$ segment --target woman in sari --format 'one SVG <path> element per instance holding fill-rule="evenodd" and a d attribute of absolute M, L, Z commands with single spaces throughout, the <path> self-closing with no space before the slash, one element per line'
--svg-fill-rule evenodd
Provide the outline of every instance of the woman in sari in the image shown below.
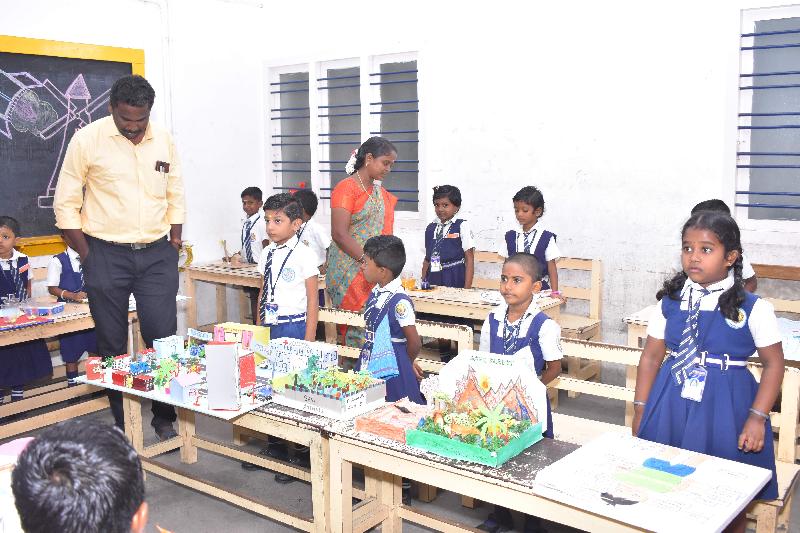
<path fill-rule="evenodd" d="M 389 172 L 397 157 L 397 150 L 391 142 L 381 137 L 371 137 L 356 150 L 345 168 L 350 177 L 341 181 L 332 192 L 330 199 L 332 243 L 328 251 L 328 268 L 326 274 L 326 289 L 334 307 L 361 313 L 373 287 L 364 278 L 360 267 L 364 260 L 363 245 L 371 236 L 393 234 L 394 210 L 398 199 L 382 187 L 382 181 Z M 363 330 L 345 327 L 341 328 L 348 345 L 360 346 L 363 340 L 358 338 Z"/>

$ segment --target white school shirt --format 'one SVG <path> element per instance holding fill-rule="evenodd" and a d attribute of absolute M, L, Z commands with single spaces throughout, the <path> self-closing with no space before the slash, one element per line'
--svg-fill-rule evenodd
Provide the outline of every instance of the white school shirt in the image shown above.
<path fill-rule="evenodd" d="M 562 359 L 563 355 L 560 342 L 561 334 L 561 328 L 553 319 L 548 319 L 542 324 L 539 334 L 539 342 L 544 361 L 554 361 Z M 536 314 L 541 310 L 533 299 L 531 304 L 519 320 L 509 325 L 515 325 L 521 321 L 519 332 L 520 336 L 526 335 Z M 490 312 L 499 323 L 497 334 L 499 338 L 503 338 L 505 331 L 505 317 L 508 307 L 507 303 L 503 302 Z M 482 327 L 479 347 L 479 351 L 490 352 L 491 340 L 490 319 L 488 315 Z"/>
<path fill-rule="evenodd" d="M 754 304 L 748 320 L 748 326 L 757 348 L 764 347 L 783 341 L 772 304 L 760 297 Z M 722 289 L 721 291 L 713 292 L 703 297 L 700 303 L 700 311 L 714 311 L 723 292 L 734 285 L 733 273 L 729 274 L 724 280 L 708 286 L 706 290 Z M 666 319 L 663 314 L 662 307 L 663 298 L 657 305 L 657 311 L 652 312 L 647 329 L 647 335 L 657 339 L 665 339 Z M 697 290 L 702 289 L 702 286 L 687 279 L 681 291 L 681 310 L 688 310 L 688 300 L 691 288 Z"/>
<path fill-rule="evenodd" d="M 312 250 L 294 236 L 281 246 L 273 242 L 264 249 L 258 263 L 258 268 L 263 284 L 265 267 L 269 251 L 274 250 L 271 267 L 273 284 L 275 285 L 275 293 L 272 301 L 278 304 L 278 316 L 285 316 L 307 312 L 307 297 L 305 284 L 307 279 L 311 277 L 316 277 L 320 274 L 316 264 L 316 258 Z M 281 266 L 291 250 L 291 254 L 281 272 Z M 266 293 L 269 289 L 265 285 L 263 289 Z"/>
<path fill-rule="evenodd" d="M 52 256 L 48 264 L 47 271 L 47 277 L 46 282 L 48 287 L 53 286 L 58 287 L 60 283 L 60 279 L 62 272 L 62 265 L 60 260 L 56 256 Z M 80 272 L 81 265 L 79 254 L 70 247 L 67 247 L 66 251 L 71 263 L 72 268 L 74 272 Z"/>
<path fill-rule="evenodd" d="M 377 294 L 376 306 L 381 308 L 394 293 L 406 294 L 401 282 L 400 278 L 396 278 L 383 287 L 376 285 L 371 292 Z M 394 313 L 394 316 L 401 327 L 415 325 L 415 312 L 412 305 L 408 305 L 408 301 L 397 302 L 394 309 L 389 311 L 389 313 Z"/>
<path fill-rule="evenodd" d="M 462 220 L 460 227 L 460 233 L 454 235 L 461 238 L 462 242 L 462 248 L 465 252 L 476 247 L 475 246 L 474 235 L 467 220 Z M 437 217 L 432 221 L 437 225 L 434 229 L 434 240 L 441 227 L 441 234 L 446 237 L 453 222 L 458 219 L 457 215 L 452 218 L 444 222 L 443 222 Z"/>
<path fill-rule="evenodd" d="M 12 269 L 16 269 L 18 264 L 18 259 L 27 256 L 14 248 L 12 252 L 12 257 L 9 259 L 0 259 L 0 267 L 4 271 L 9 271 Z M 4 301 L 6 296 L 5 294 L 4 294 L 0 296 Z M 30 271 L 28 280 L 32 279 Z M 28 264 L 28 268 L 30 268 L 30 261 Z M 25 288 L 27 292 L 27 287 L 25 287 Z"/>
<path fill-rule="evenodd" d="M 327 250 L 331 243 L 331 237 L 330 232 L 325 230 L 322 226 L 318 224 L 311 218 L 301 226 L 298 235 L 302 243 L 307 245 L 315 254 L 317 258 L 317 266 L 325 264 L 327 257 Z"/>
<path fill-rule="evenodd" d="M 262 212 L 258 212 L 242 221 L 242 225 L 240 232 L 241 249 L 240 254 L 243 261 L 246 262 L 245 240 L 249 239 L 251 243 L 251 248 L 254 261 L 257 264 L 263 250 L 263 241 L 267 240 L 266 224 Z M 244 232 L 252 221 L 256 221 L 248 235 Z"/>
<path fill-rule="evenodd" d="M 555 238 L 551 238 L 545 250 L 545 260 L 548 261 L 559 259 L 562 255 Z M 535 231 L 530 249 L 531 255 L 538 244 L 542 234 L 543 230 L 547 229 L 541 223 L 537 221 L 528 233 Z M 524 233 L 522 225 L 518 225 L 514 230 L 516 233 L 516 249 L 520 251 L 524 250 Z M 509 255 L 504 233 L 501 237 L 501 242 L 497 249 L 498 254 L 505 258 Z"/>
<path fill-rule="evenodd" d="M 0 266 L 3 270 L 8 271 L 12 268 L 17 269 L 18 259 L 24 257 L 28 257 L 22 253 L 15 249 L 13 249 L 12 253 L 12 257 L 9 259 L 0 259 Z M 28 264 L 30 265 L 30 261 Z"/>

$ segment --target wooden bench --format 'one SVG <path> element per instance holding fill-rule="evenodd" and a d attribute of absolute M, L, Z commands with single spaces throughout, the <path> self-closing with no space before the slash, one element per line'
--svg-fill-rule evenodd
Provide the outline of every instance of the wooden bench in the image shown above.
<path fill-rule="evenodd" d="M 759 281 L 769 279 L 796 282 L 800 282 L 800 267 L 792 266 L 788 266 L 757 264 L 752 264 Z M 782 312 L 800 314 L 800 300 L 791 300 L 765 297 L 766 300 L 773 304 L 776 312 Z"/>
<path fill-rule="evenodd" d="M 748 509 L 748 518 L 755 521 L 757 533 L 788 531 L 792 500 L 800 471 L 800 465 L 794 464 L 797 457 L 798 416 L 800 412 L 800 369 L 787 367 L 785 371 L 781 399 L 781 412 L 771 412 L 771 421 L 774 428 L 779 429 L 776 447 L 776 468 L 779 499 L 754 501 Z M 630 432 L 629 427 L 553 412 L 554 435 L 556 439 L 581 445 L 603 433 L 612 432 Z M 638 350 L 628 347 L 564 339 L 564 352 L 579 355 L 583 358 L 603 362 L 612 362 L 635 366 L 638 362 Z M 627 402 L 632 401 L 636 384 L 628 382 L 625 387 L 576 380 L 567 376 L 561 376 L 548 385 L 557 389 L 584 393 Z M 747 366 L 758 377 L 761 371 L 761 364 L 751 363 Z"/>

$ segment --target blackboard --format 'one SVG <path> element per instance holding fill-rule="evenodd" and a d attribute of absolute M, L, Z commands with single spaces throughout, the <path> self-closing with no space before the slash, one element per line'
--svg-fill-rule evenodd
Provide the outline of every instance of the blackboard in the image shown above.
<path fill-rule="evenodd" d="M 84 125 L 108 115 L 108 99 L 110 88 L 116 79 L 132 73 L 132 63 L 4 52 L 0 52 L 0 183 L 3 193 L 0 197 L 0 214 L 14 217 L 20 222 L 22 237 L 51 235 L 59 232 L 54 226 L 53 195 L 58 175 L 68 143 L 75 131 Z"/>

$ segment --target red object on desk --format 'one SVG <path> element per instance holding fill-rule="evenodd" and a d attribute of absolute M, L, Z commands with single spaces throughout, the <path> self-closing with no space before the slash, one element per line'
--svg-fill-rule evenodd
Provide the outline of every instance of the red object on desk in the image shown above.
<path fill-rule="evenodd" d="M 86 375 L 87 379 L 92 380 L 97 380 L 102 378 L 104 370 L 102 366 L 102 357 L 88 357 L 86 361 Z"/>
<path fill-rule="evenodd" d="M 240 389 L 243 389 L 254 386 L 256 382 L 256 376 L 254 355 L 252 352 L 239 357 L 239 367 Z"/>
<path fill-rule="evenodd" d="M 14 323 L 5 318 L 0 318 L 0 331 L 6 331 L 44 324 L 50 323 L 54 321 L 52 318 L 40 317 L 35 317 L 31 318 L 26 315 L 21 315 Z"/>
<path fill-rule="evenodd" d="M 126 386 L 126 380 L 129 373 L 128 371 L 120 370 L 112 370 L 112 384 L 119 386 Z"/>

